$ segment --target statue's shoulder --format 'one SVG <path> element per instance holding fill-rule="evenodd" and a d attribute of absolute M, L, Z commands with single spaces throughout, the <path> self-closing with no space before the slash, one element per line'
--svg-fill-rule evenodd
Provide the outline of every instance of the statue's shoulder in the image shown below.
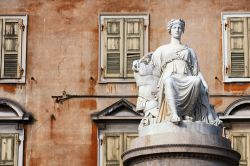
<path fill-rule="evenodd" d="M 169 45 L 167 44 L 165 45 L 163 45 L 157 48 L 154 52 L 154 54 L 159 54 L 165 51 L 169 48 Z"/>
<path fill-rule="evenodd" d="M 168 44 L 166 44 L 161 46 L 157 49 L 159 49 L 164 50 L 169 48 L 171 46 Z"/>
<path fill-rule="evenodd" d="M 192 49 L 194 48 L 188 47 L 187 48 L 192 55 L 195 55 L 195 51 Z"/>
<path fill-rule="evenodd" d="M 193 49 L 186 44 L 184 44 L 182 45 L 186 48 L 184 49 L 188 49 L 188 50 L 193 52 Z"/>

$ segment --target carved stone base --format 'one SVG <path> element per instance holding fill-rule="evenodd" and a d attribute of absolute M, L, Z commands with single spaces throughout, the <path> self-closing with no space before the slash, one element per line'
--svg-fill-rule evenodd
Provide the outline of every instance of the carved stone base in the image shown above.
<path fill-rule="evenodd" d="M 140 136 L 133 141 L 130 149 L 122 155 L 124 166 L 191 166 L 237 166 L 239 162 L 240 156 L 237 152 L 231 149 L 230 141 L 226 139 L 221 136 L 221 128 L 200 122 L 183 122 L 179 125 L 175 125 L 169 122 L 157 124 L 141 128 L 139 131 Z"/>

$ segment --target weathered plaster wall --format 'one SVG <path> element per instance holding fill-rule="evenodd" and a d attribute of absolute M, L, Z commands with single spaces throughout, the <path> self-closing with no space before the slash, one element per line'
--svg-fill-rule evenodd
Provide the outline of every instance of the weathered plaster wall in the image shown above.
<path fill-rule="evenodd" d="M 123 12 L 127 13 L 146 12 L 150 13 L 149 40 L 149 51 L 155 50 L 158 46 L 168 42 L 168 35 L 165 29 L 166 22 L 172 18 L 183 18 L 186 22 L 186 28 L 183 41 L 195 50 L 198 55 L 201 69 L 209 85 L 211 94 L 250 94 L 250 83 L 244 83 L 224 84 L 222 76 L 221 11 L 250 11 L 250 4 L 248 0 L 209 0 L 203 1 L 197 0 L 77 0 L 0 0 L 0 14 L 28 14 L 29 18 L 27 54 L 27 75 L 26 84 L 21 85 L 11 84 L 0 84 L 0 96 L 14 99 L 24 106 L 27 111 L 32 113 L 36 120 L 34 124 L 26 126 L 25 164 L 31 166 L 48 165 L 83 165 L 96 166 L 97 160 L 96 125 L 91 122 L 90 114 L 103 109 L 119 99 L 85 98 L 67 100 L 62 104 L 56 104 L 50 96 L 61 95 L 64 90 L 70 94 L 104 94 L 135 95 L 137 91 L 135 84 L 98 84 L 98 13 L 105 12 Z M 211 101 L 219 112 L 223 112 L 225 108 L 238 97 L 225 97 L 227 98 L 212 96 Z M 135 102 L 135 98 L 130 100 Z"/>

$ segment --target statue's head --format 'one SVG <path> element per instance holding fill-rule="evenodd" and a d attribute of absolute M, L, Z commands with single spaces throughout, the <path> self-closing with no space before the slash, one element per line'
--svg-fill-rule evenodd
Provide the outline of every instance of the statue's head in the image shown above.
<path fill-rule="evenodd" d="M 167 27 L 167 29 L 170 35 L 171 33 L 171 29 L 176 26 L 179 26 L 181 28 L 182 32 L 183 33 L 184 33 L 185 27 L 185 21 L 181 19 L 172 19 L 168 22 Z"/>

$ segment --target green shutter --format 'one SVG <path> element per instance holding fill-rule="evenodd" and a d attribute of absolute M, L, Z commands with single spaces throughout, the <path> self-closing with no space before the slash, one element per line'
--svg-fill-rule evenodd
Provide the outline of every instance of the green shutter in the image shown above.
<path fill-rule="evenodd" d="M 143 56 L 144 44 L 143 45 L 144 39 L 144 33 L 143 26 L 144 28 L 144 23 L 143 19 L 133 18 L 129 18 L 131 19 L 125 19 L 125 43 L 124 41 L 125 46 L 124 67 L 124 77 L 133 77 L 132 65 L 133 61 L 139 59 Z"/>
<path fill-rule="evenodd" d="M 3 42 L 1 68 L 1 74 L 2 78 L 20 78 L 21 74 L 20 72 L 21 54 L 22 29 L 22 20 L 20 19 L 6 19 L 4 20 L 3 21 Z"/>
<path fill-rule="evenodd" d="M 123 58 L 123 20 L 121 19 L 104 19 L 104 51 L 104 55 L 105 55 L 104 59 L 104 63 L 105 77 L 113 78 L 122 77 L 123 67 L 122 56 Z"/>
<path fill-rule="evenodd" d="M 230 18 L 228 21 L 229 25 L 228 36 L 228 47 L 229 47 L 228 51 L 228 55 L 230 55 L 229 59 L 230 69 L 230 77 L 249 77 L 249 63 L 248 48 L 247 29 L 247 18 Z"/>

